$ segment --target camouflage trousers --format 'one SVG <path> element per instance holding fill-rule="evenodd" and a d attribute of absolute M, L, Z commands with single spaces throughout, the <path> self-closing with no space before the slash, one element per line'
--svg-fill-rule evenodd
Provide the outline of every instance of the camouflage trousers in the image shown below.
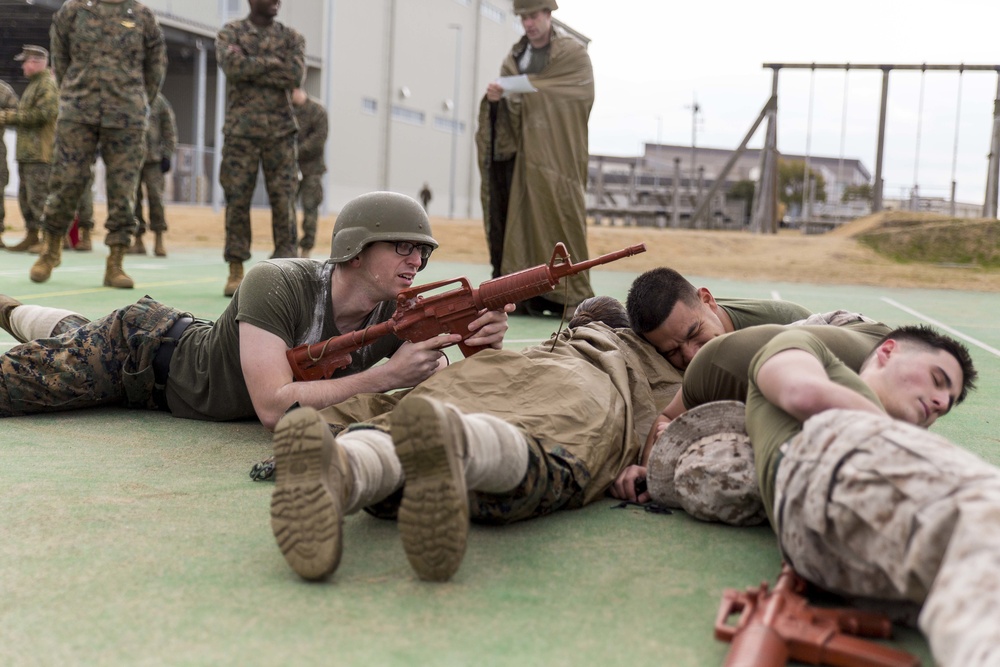
<path fill-rule="evenodd" d="M 228 262 L 243 262 L 250 259 L 252 235 L 250 215 L 250 208 L 257 178 L 258 168 L 262 169 L 272 213 L 272 229 L 274 245 L 274 257 L 297 257 L 296 244 L 297 230 L 293 212 L 297 181 L 296 140 L 294 133 L 279 138 L 251 138 L 228 135 L 224 139 L 220 172 L 220 182 L 226 197 L 226 236 L 224 259 Z"/>
<path fill-rule="evenodd" d="M 470 519 L 482 523 L 500 525 L 545 516 L 559 510 L 577 509 L 583 506 L 585 489 L 591 477 L 589 470 L 574 456 L 560 447 L 547 451 L 533 439 L 526 436 L 528 443 L 528 463 L 526 475 L 520 484 L 513 490 L 497 494 L 470 492 Z"/>
<path fill-rule="evenodd" d="M 153 396 L 154 382 L 152 360 L 165 334 L 183 313 L 147 297 L 135 303 L 56 337 L 35 340 L 14 347 L 0 357 L 0 418 L 109 405 L 157 409 Z"/>
<path fill-rule="evenodd" d="M 322 174 L 313 174 L 309 175 L 303 174 L 299 183 L 297 197 L 301 204 L 303 210 L 302 229 L 303 233 L 298 246 L 303 249 L 310 250 L 315 246 L 315 242 L 319 211 L 323 198 Z"/>
<path fill-rule="evenodd" d="M 923 603 L 919 623 L 940 666 L 1000 665 L 1000 471 L 967 451 L 928 431 L 884 416 L 836 409 L 808 419 L 801 433 L 783 445 L 776 480 L 775 517 L 781 550 L 800 575 L 823 587 L 846 595 Z"/>
<path fill-rule="evenodd" d="M 76 217 L 79 219 L 79 228 L 93 230 L 94 226 L 93 197 L 93 173 L 91 170 L 91 174 L 84 187 L 83 193 L 80 198 L 76 210 Z"/>
<path fill-rule="evenodd" d="M 92 177 L 92 167 L 99 149 L 106 168 L 108 216 L 105 226 L 108 232 L 105 239 L 106 246 L 130 245 L 135 225 L 134 216 L 135 196 L 140 169 L 145 155 L 145 132 L 140 129 L 113 129 L 60 120 L 57 124 L 53 163 L 49 187 L 50 193 L 44 209 L 43 228 L 48 233 L 62 237 L 69 229 L 87 183 Z"/>
<path fill-rule="evenodd" d="M 154 232 L 162 232 L 167 230 L 164 212 L 163 197 L 165 185 L 165 176 L 158 162 L 147 162 L 143 165 L 140 175 L 139 185 L 136 192 L 135 207 L 135 216 L 137 223 L 136 235 L 144 234 L 147 228 L 146 221 L 143 217 L 142 200 L 142 189 L 145 188 L 149 214 L 149 229 Z"/>
<path fill-rule="evenodd" d="M 528 464 L 524 479 L 513 490 L 497 494 L 474 491 L 468 491 L 470 519 L 475 522 L 493 525 L 502 525 L 544 516 L 560 510 L 578 509 L 584 505 L 584 490 L 591 477 L 589 470 L 575 457 L 560 448 L 548 452 L 532 438 L 525 436 L 528 446 Z M 395 518 L 402 496 L 401 490 L 385 500 L 365 508 L 366 512 L 381 518 Z M 348 429 L 371 428 L 388 431 L 386 426 L 354 425 Z M 331 424 L 331 429 L 337 434 L 343 427 Z"/>
<path fill-rule="evenodd" d="M 52 168 L 48 163 L 34 162 L 19 162 L 18 167 L 20 183 L 18 195 L 19 203 L 26 229 L 38 231 L 41 229 L 41 220 L 48 191 L 49 176 Z"/>

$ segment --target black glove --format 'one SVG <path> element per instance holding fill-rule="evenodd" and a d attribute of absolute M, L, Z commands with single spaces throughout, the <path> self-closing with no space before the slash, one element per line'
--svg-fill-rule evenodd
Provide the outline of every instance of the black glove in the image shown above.
<path fill-rule="evenodd" d="M 168 173 L 171 169 L 171 159 L 168 157 L 163 157 L 160 162 L 160 168 L 162 173 Z"/>

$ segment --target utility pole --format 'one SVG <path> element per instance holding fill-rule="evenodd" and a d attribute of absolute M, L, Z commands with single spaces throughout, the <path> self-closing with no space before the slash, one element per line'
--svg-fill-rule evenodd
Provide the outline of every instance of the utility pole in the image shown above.
<path fill-rule="evenodd" d="M 691 167 L 689 185 L 690 191 L 694 192 L 694 186 L 695 176 L 697 172 L 697 131 L 698 115 L 701 111 L 696 99 L 696 95 L 693 95 L 693 104 L 689 107 L 692 112 L 692 130 L 691 153 Z M 696 202 L 692 201 L 694 209 Z"/>

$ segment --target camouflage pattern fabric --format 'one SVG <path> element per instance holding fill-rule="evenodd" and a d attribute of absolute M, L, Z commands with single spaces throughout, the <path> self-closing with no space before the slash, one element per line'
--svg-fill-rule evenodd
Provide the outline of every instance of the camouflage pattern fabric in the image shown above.
<path fill-rule="evenodd" d="M 56 337 L 41 339 L 13 347 L 0 357 L 0 418 L 116 404 L 131 407 L 157 409 L 152 399 L 153 381 L 152 360 L 166 332 L 183 313 L 145 297 L 136 303 Z"/>
<path fill-rule="evenodd" d="M 38 231 L 46 197 L 48 193 L 48 184 L 54 145 L 56 119 L 58 112 L 58 92 L 53 77 L 47 69 L 32 75 L 16 110 L 3 111 L 2 121 L 8 125 L 17 127 L 17 146 L 16 153 L 20 180 L 18 198 L 26 229 Z"/>
<path fill-rule="evenodd" d="M 489 525 L 502 525 L 547 515 L 560 510 L 578 509 L 585 504 L 584 488 L 590 477 L 585 466 L 571 454 L 558 448 L 548 453 L 531 438 L 526 438 L 528 445 L 528 464 L 525 478 L 516 488 L 508 492 L 493 494 L 469 491 L 470 520 Z M 363 508 L 367 513 L 382 519 L 396 519 L 402 496 L 401 490 L 379 502 Z M 255 465 L 250 474 L 253 479 L 270 479 L 273 468 L 268 466 L 268 460 Z M 348 430 L 363 428 L 375 428 L 386 431 L 383 425 L 352 425 Z"/>
<path fill-rule="evenodd" d="M 163 157 L 172 158 L 176 149 L 177 138 L 176 117 L 169 102 L 162 93 L 158 93 L 153 101 L 150 110 L 148 130 L 146 136 L 146 151 L 145 162 L 150 163 L 154 162 L 159 164 Z"/>
<path fill-rule="evenodd" d="M 144 234 L 147 228 L 142 209 L 142 190 L 145 185 L 146 197 L 149 213 L 149 229 L 155 232 L 162 232 L 167 230 L 164 209 L 163 196 L 165 184 L 165 176 L 161 168 L 159 160 L 153 162 L 147 161 L 142 167 L 139 177 L 139 183 L 136 193 L 135 204 L 136 234 Z"/>
<path fill-rule="evenodd" d="M 32 76 L 20 100 L 17 109 L 0 112 L 0 123 L 17 128 L 16 158 L 18 162 L 33 162 L 50 163 L 52 159 L 56 120 L 58 112 L 58 93 L 54 79 L 48 70 L 43 70 Z"/>
<path fill-rule="evenodd" d="M 7 147 L 3 139 L 4 129 L 4 124 L 0 121 L 0 194 L 9 182 L 9 172 L 7 162 Z M 0 110 L 15 109 L 18 103 L 18 98 L 16 94 L 13 90 L 7 83 L 0 81 Z M 5 230 L 4 222 L 5 216 L 4 197 L 0 196 L 0 234 Z"/>
<path fill-rule="evenodd" d="M 41 227 L 41 220 L 48 191 L 48 185 L 51 168 L 50 164 L 39 162 L 20 162 L 18 166 L 20 182 L 18 196 L 20 208 L 26 229 L 40 231 Z"/>
<path fill-rule="evenodd" d="M 145 6 L 132 0 L 116 3 L 68 0 L 55 14 L 50 32 L 52 64 L 59 84 L 59 116 L 56 129 L 55 160 L 50 181 L 50 194 L 45 206 L 43 229 L 50 234 L 63 235 L 70 226 L 99 149 L 106 168 L 108 213 L 106 245 L 130 245 L 134 226 L 134 202 L 139 172 L 146 153 L 145 137 L 150 100 L 155 99 L 166 70 L 166 48 L 162 32 L 152 12 Z"/>
<path fill-rule="evenodd" d="M 114 3 L 85 0 L 67 0 L 55 14 L 50 31 L 51 62 L 60 88 L 60 121 L 120 129 L 146 129 L 150 102 L 155 99 L 166 71 L 166 47 L 162 32 L 152 12 L 145 6 L 133 0 Z"/>
<path fill-rule="evenodd" d="M 526 436 L 528 444 L 528 465 L 525 477 L 515 489 L 499 494 L 492 494 L 473 491 L 469 493 L 471 520 L 487 524 L 500 525 L 543 516 L 562 510 L 578 509 L 586 503 L 584 491 L 591 478 L 586 465 L 564 449 L 558 446 L 546 451 L 534 440 Z"/>
<path fill-rule="evenodd" d="M 79 219 L 79 228 L 93 230 L 95 225 L 94 221 L 93 204 L 93 183 L 94 179 L 93 170 L 91 166 L 90 174 L 88 179 L 84 186 L 83 193 L 79 199 L 74 216 Z"/>
<path fill-rule="evenodd" d="M 807 420 L 801 432 L 782 446 L 782 457 L 776 476 L 775 527 L 783 554 L 803 577 L 830 590 L 849 595 L 924 603 L 918 625 L 927 636 L 936 661 L 942 665 L 1000 665 L 1000 533 L 1000 471 L 964 449 L 928 431 L 884 416 L 845 410 L 831 410 Z"/>
<path fill-rule="evenodd" d="M 307 98 L 303 105 L 292 105 L 299 126 L 298 141 L 298 166 L 302 177 L 299 183 L 297 198 L 300 202 L 303 210 L 302 228 L 303 232 L 299 245 L 302 249 L 309 250 L 314 248 L 319 208 L 323 198 L 322 176 L 326 171 L 324 151 L 328 133 L 328 116 L 325 108 L 317 101 L 312 98 Z"/>
<path fill-rule="evenodd" d="M 135 225 L 134 204 L 139 175 L 145 152 L 144 129 L 113 129 L 67 121 L 60 118 L 57 123 L 55 154 L 49 186 L 49 195 L 44 209 L 43 228 L 46 232 L 59 236 L 65 235 L 91 179 L 94 158 L 99 146 L 106 168 L 106 178 L 108 210 L 106 245 L 130 245 Z"/>
<path fill-rule="evenodd" d="M 226 197 L 226 240 L 224 257 L 227 262 L 244 262 L 250 258 L 251 235 L 250 208 L 259 166 L 263 170 L 267 192 L 271 204 L 274 257 L 295 257 L 297 232 L 292 210 L 296 185 L 295 134 L 288 134 L 281 137 L 267 139 L 227 136 L 223 143 L 220 182 Z"/>
<path fill-rule="evenodd" d="M 145 159 L 140 175 L 135 204 L 135 215 L 137 222 L 136 234 L 143 234 L 146 230 L 146 221 L 143 216 L 142 205 L 142 189 L 145 187 L 150 220 L 149 228 L 155 232 L 162 232 L 167 230 L 164 212 L 165 173 L 161 164 L 164 158 L 172 161 L 176 146 L 177 131 L 175 115 L 168 101 L 162 93 L 158 93 L 151 107 L 149 126 L 146 136 L 147 145 Z"/>
<path fill-rule="evenodd" d="M 292 90 L 300 85 L 305 74 L 304 39 L 298 32 L 278 22 L 266 27 L 255 26 L 247 19 L 227 23 L 219 32 L 216 41 L 216 52 L 220 67 L 226 76 L 226 110 L 223 132 L 227 139 L 231 136 L 261 138 L 275 138 L 295 133 L 297 128 L 290 96 Z"/>
<path fill-rule="evenodd" d="M 298 246 L 306 251 L 314 248 L 318 222 L 319 208 L 322 202 L 323 197 L 322 174 L 305 175 L 304 173 L 299 183 L 297 197 L 303 209 L 302 230 L 303 234 Z"/>
<path fill-rule="evenodd" d="M 295 257 L 296 226 L 293 214 L 297 182 L 297 166 L 295 134 L 298 130 L 291 102 L 291 90 L 300 86 L 305 73 L 304 38 L 296 31 L 277 22 L 265 27 L 257 27 L 247 19 L 227 23 L 217 35 L 216 51 L 220 66 L 226 76 L 226 110 L 220 182 L 226 197 L 226 242 L 224 257 L 227 262 L 242 262 L 249 259 L 251 242 L 250 209 L 258 167 L 263 169 L 271 209 L 274 246 L 273 257 Z"/>
<path fill-rule="evenodd" d="M 312 98 L 307 98 L 304 104 L 298 106 L 292 105 L 299 128 L 298 137 L 298 159 L 299 171 L 304 175 L 320 175 L 326 172 L 325 157 L 324 153 L 328 134 L 328 116 L 325 108 L 317 101 Z"/>

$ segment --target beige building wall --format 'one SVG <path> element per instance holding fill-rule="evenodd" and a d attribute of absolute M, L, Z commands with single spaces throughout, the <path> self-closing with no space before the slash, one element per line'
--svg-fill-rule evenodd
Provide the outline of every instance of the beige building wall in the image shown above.
<path fill-rule="evenodd" d="M 429 207 L 430 215 L 481 218 L 480 185 L 474 141 L 480 103 L 488 82 L 497 77 L 502 59 L 523 32 L 509 0 L 292 0 L 282 3 L 277 19 L 305 36 L 308 71 L 305 89 L 328 107 L 330 125 L 324 207 L 334 213 L 355 195 L 380 188 L 416 196 L 426 181 L 434 194 Z M 203 37 L 210 44 L 222 23 L 248 15 L 248 0 L 145 0 L 165 24 Z M 182 136 L 191 134 L 197 74 L 169 73 L 164 89 L 171 92 Z M 216 71 L 212 55 L 207 80 L 207 143 L 212 145 L 216 130 L 215 109 Z"/>
<path fill-rule="evenodd" d="M 426 181 L 434 195 L 429 207 L 431 215 L 480 218 L 479 177 L 474 145 L 479 105 L 487 83 L 497 76 L 502 58 L 523 32 L 509 1 L 492 3 L 479 0 L 334 0 L 333 13 L 332 62 L 325 82 L 331 94 L 330 183 L 328 202 L 334 211 L 353 196 L 375 189 L 387 189 L 415 196 Z"/>

